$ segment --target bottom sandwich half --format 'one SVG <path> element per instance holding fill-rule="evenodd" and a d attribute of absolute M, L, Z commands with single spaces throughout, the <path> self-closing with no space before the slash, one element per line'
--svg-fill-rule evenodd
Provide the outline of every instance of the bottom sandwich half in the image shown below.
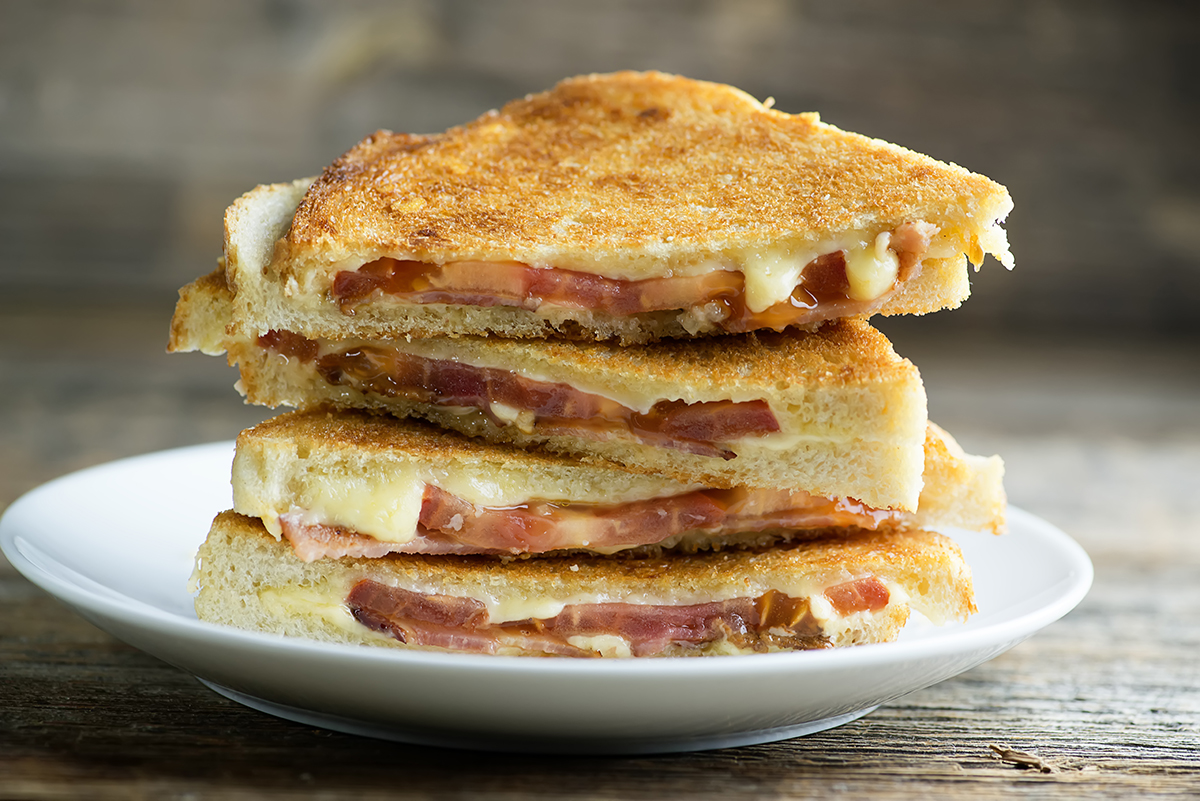
<path fill-rule="evenodd" d="M 197 556 L 195 609 L 201 620 L 257 631 L 338 643 L 505 655 L 596 657 L 726 655 L 830 648 L 894 640 L 914 609 L 936 624 L 965 619 L 975 611 L 969 570 L 953 540 L 927 531 L 866 531 L 850 529 L 759 550 L 677 553 L 638 558 L 571 556 L 504 561 L 490 557 L 392 554 L 383 557 L 300 560 L 288 543 L 274 539 L 257 519 L 226 511 L 218 516 Z"/>

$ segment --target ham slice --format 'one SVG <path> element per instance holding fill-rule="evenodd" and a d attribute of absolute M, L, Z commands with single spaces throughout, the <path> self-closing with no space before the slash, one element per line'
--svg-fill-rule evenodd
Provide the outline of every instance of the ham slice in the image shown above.
<path fill-rule="evenodd" d="M 771 590 L 758 597 L 680 606 L 618 603 L 569 604 L 552 618 L 491 623 L 484 605 L 479 600 L 436 594 L 423 594 L 365 579 L 356 583 L 345 600 L 352 614 L 361 624 L 408 644 L 479 653 L 496 653 L 506 650 L 580 657 L 601 656 L 596 650 L 569 641 L 577 637 L 617 636 L 626 642 L 632 655 L 640 657 L 660 655 L 670 649 L 694 647 L 726 639 L 738 647 L 762 651 L 777 649 L 797 650 L 829 647 L 819 623 L 810 612 L 808 601 Z M 826 589 L 826 598 L 870 598 L 870 611 L 882 608 L 888 601 L 887 589 L 876 577 L 867 577 Z M 833 602 L 840 615 L 862 610 L 857 602 L 845 608 Z"/>
<path fill-rule="evenodd" d="M 655 544 L 684 533 L 701 532 L 719 536 L 779 529 L 803 529 L 852 526 L 873 530 L 883 521 L 897 517 L 895 512 L 874 509 L 850 500 L 830 500 L 801 491 L 736 489 L 730 490 L 699 490 L 678 495 L 616 505 L 567 504 L 533 500 L 516 507 L 497 508 L 477 506 L 433 485 L 425 486 L 416 535 L 406 543 L 387 542 L 313 519 L 301 511 L 280 515 L 280 526 L 299 557 L 307 563 L 322 558 L 360 557 L 375 558 L 391 553 L 524 554 L 579 548 L 606 549 Z"/>

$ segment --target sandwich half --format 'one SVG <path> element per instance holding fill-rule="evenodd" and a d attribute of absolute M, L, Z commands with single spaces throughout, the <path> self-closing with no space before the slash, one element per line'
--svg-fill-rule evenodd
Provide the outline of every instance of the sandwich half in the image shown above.
<path fill-rule="evenodd" d="M 250 340 L 228 331 L 233 299 L 220 272 L 184 288 L 173 322 L 171 348 L 227 353 L 240 370 L 239 388 L 250 402 L 271 406 L 369 408 L 401 416 L 418 416 L 470 436 L 527 447 L 536 446 L 591 462 L 614 462 L 633 470 L 716 487 L 802 487 L 820 494 L 846 494 L 876 506 L 915 509 L 920 490 L 926 419 L 926 396 L 917 368 L 896 354 L 887 339 L 863 320 L 830 322 L 817 331 L 762 332 L 683 342 L 665 341 L 635 348 L 615 344 L 473 337 L 379 340 L 313 340 L 291 331 L 270 331 Z"/>
<path fill-rule="evenodd" d="M 276 539 L 286 540 L 302 561 L 346 557 L 379 557 L 394 553 L 528 555 L 551 552 L 696 551 L 735 546 L 759 547 L 783 540 L 815 536 L 823 529 L 853 527 L 863 529 L 952 527 L 999 532 L 1004 528 L 1005 502 L 1000 459 L 969 456 L 941 428 L 929 427 L 925 448 L 925 481 L 916 512 L 873 507 L 844 492 L 815 493 L 807 489 L 716 488 L 499 445 L 483 444 L 424 424 L 356 411 L 315 411 L 286 413 L 240 434 L 232 471 L 234 510 L 259 519 Z"/>
<path fill-rule="evenodd" d="M 1005 187 L 957 166 L 825 124 L 815 115 L 776 112 L 736 88 L 659 73 L 623 72 L 574 78 L 438 135 L 419 136 L 380 131 L 361 142 L 314 179 L 257 187 L 226 211 L 225 266 L 235 299 L 234 326 L 251 339 L 272 330 L 290 330 L 310 339 L 385 338 L 462 334 L 620 340 L 628 345 L 654 339 L 814 326 L 827 319 L 875 314 L 920 314 L 958 306 L 969 294 L 967 261 L 979 267 L 986 252 L 1013 266 L 1001 223 L 1013 206 Z"/>
<path fill-rule="evenodd" d="M 198 589 L 195 606 L 199 619 L 249 630 L 341 643 L 489 654 L 590 657 L 635 657 L 744 654 L 847 646 L 893 640 L 914 608 L 936 623 L 964 619 L 975 610 L 969 572 L 954 542 L 930 532 L 848 532 L 839 537 L 809 540 L 755 551 L 672 554 L 642 559 L 555 557 L 504 562 L 480 556 L 395 556 L 301 561 L 286 544 L 271 538 L 258 520 L 227 511 L 218 516 L 198 554 L 193 583 Z"/>

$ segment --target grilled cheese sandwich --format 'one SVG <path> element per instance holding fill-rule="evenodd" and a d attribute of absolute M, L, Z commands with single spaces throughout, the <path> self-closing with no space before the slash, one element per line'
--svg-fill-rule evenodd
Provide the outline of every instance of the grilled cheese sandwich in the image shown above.
<path fill-rule="evenodd" d="M 1010 268 L 1013 262 L 1001 223 L 1013 205 L 1004 187 L 964 169 L 822 123 L 815 114 L 786 115 L 731 87 L 657 73 L 622 73 L 576 77 L 436 136 L 377 132 L 314 178 L 257 188 L 232 205 L 226 215 L 225 270 L 235 294 L 234 327 L 250 339 L 272 330 L 289 330 L 309 338 L 387 338 L 459 334 L 610 339 L 628 344 L 677 337 L 815 326 L 828 319 L 875 314 L 921 314 L 958 305 L 968 296 L 967 261 L 979 265 L 988 252 Z"/>

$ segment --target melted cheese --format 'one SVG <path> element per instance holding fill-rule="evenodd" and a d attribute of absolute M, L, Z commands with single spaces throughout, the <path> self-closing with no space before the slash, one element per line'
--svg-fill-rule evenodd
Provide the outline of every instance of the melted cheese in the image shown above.
<path fill-rule="evenodd" d="M 727 400 L 738 402 L 768 400 L 757 387 L 733 387 L 721 395 L 704 387 L 689 387 L 682 391 L 679 386 L 668 381 L 628 381 L 610 376 L 599 370 L 589 372 L 565 360 L 559 363 L 538 353 L 536 348 L 526 348 L 517 342 L 506 348 L 491 349 L 477 346 L 472 342 L 443 338 L 395 340 L 387 344 L 398 352 L 426 359 L 450 361 L 473 367 L 501 370 L 540 384 L 565 384 L 581 392 L 613 401 L 638 413 L 648 414 L 658 402 L 681 400 L 696 402 Z M 500 403 L 491 403 L 490 410 L 496 418 L 529 433 L 525 427 L 531 420 L 528 412 Z M 322 353 L 340 352 L 359 347 L 382 347 L 379 341 L 353 339 L 322 343 Z M 474 407 L 439 406 L 440 410 L 465 415 L 479 414 Z M 294 380 L 302 386 L 318 379 L 316 372 L 309 364 L 304 375 Z M 786 414 L 775 410 L 781 424 Z"/>
<path fill-rule="evenodd" d="M 559 600 L 547 597 L 539 598 L 527 598 L 514 595 L 499 597 L 491 595 L 484 595 L 477 598 L 488 608 L 489 621 L 496 624 L 533 619 L 550 619 L 560 614 L 565 606 L 581 602 L 580 598 L 576 597 Z M 581 601 L 586 603 L 595 601 Z"/>
<path fill-rule="evenodd" d="M 875 237 L 863 234 L 848 235 L 836 241 L 823 242 L 808 248 L 774 248 L 743 253 L 740 261 L 745 280 L 745 299 L 747 308 L 756 313 L 787 300 L 795 289 L 806 266 L 820 256 L 841 250 L 845 254 L 847 278 L 850 285 L 849 298 L 860 301 L 875 300 L 891 289 L 897 278 L 899 260 L 895 252 L 889 249 L 891 233 L 882 233 Z"/>
<path fill-rule="evenodd" d="M 327 465 L 322 470 L 302 459 L 283 458 L 278 464 L 252 467 L 253 487 L 248 479 L 234 482 L 234 507 L 240 513 L 258 517 L 275 537 L 281 536 L 280 515 L 295 514 L 302 523 L 340 526 L 387 542 L 404 543 L 415 538 L 426 484 L 431 484 L 477 506 L 507 508 L 538 500 L 601 504 L 618 504 L 681 494 L 701 487 L 658 477 L 616 473 L 613 480 L 596 487 L 581 486 L 577 474 L 541 475 L 534 485 L 527 470 L 518 465 L 484 465 L 436 464 L 396 461 L 364 468 L 360 465 Z M 235 458 L 235 475 L 242 473 L 241 460 L 249 458 L 240 452 Z"/>
<path fill-rule="evenodd" d="M 783 431 L 748 437 L 735 444 L 735 451 L 741 454 L 748 454 L 757 451 L 791 451 L 812 443 L 824 444 L 830 442 L 830 437 L 826 432 L 809 434 Z"/>
<path fill-rule="evenodd" d="M 614 602 L 661 606 L 688 605 L 727 600 L 752 594 L 756 597 L 771 589 L 799 598 L 808 598 L 811 612 L 828 632 L 875 613 L 861 612 L 846 616 L 838 615 L 824 595 L 821 585 L 809 582 L 791 582 L 783 581 L 746 592 L 750 588 L 730 586 L 706 595 L 686 593 L 677 597 L 662 597 L 644 594 L 614 596 L 580 593 L 558 598 L 529 598 L 516 595 L 498 596 L 485 592 L 472 596 L 487 607 L 489 624 L 498 624 L 535 619 L 547 620 L 556 616 L 567 606 Z M 372 631 L 358 622 L 350 612 L 345 600 L 349 588 L 340 583 L 324 582 L 313 586 L 265 587 L 258 592 L 259 598 L 268 613 L 277 617 L 315 616 L 336 628 L 356 636 Z M 599 651 L 606 656 L 630 656 L 628 641 L 616 635 L 577 635 L 567 641 L 577 647 Z M 909 599 L 903 588 L 886 581 L 890 596 L 886 609 L 907 603 Z M 436 588 L 413 586 L 404 588 L 419 593 L 439 594 Z M 391 640 L 388 636 L 376 633 L 382 639 Z M 841 577 L 831 583 L 841 583 Z"/>
<path fill-rule="evenodd" d="M 307 522 L 339 525 L 384 541 L 403 543 L 415 538 L 425 485 L 412 465 L 402 464 L 385 473 L 364 472 L 333 477 L 313 474 L 307 484 L 302 486 L 294 502 L 294 507 L 302 510 Z M 293 507 L 289 503 L 289 509 L 273 509 L 273 518 Z"/>
<path fill-rule="evenodd" d="M 568 638 L 567 642 L 571 645 L 581 649 L 594 651 L 605 657 L 628 658 L 633 656 L 629 642 L 625 638 L 615 635 L 596 635 L 590 636 L 576 635 Z"/>
<path fill-rule="evenodd" d="M 745 281 L 745 300 L 747 308 L 757 313 L 787 299 L 795 289 L 805 266 L 821 253 L 807 250 L 793 251 L 782 249 L 769 249 L 764 251 L 748 253 L 742 257 L 742 270 Z"/>
<path fill-rule="evenodd" d="M 823 583 L 800 577 L 790 578 L 781 576 L 767 582 L 742 582 L 701 590 L 687 590 L 679 587 L 668 595 L 642 592 L 578 592 L 556 597 L 546 596 L 528 596 L 512 592 L 505 587 L 482 589 L 471 596 L 486 606 L 490 622 L 495 624 L 533 619 L 547 619 L 555 617 L 567 606 L 612 603 L 621 603 L 654 606 L 683 606 L 730 600 L 739 597 L 757 597 L 772 589 L 796 598 L 820 596 L 826 586 L 833 586 L 847 580 L 845 576 L 838 575 Z M 412 591 L 433 594 L 445 593 L 445 588 L 430 586 L 411 586 L 405 588 Z"/>
<path fill-rule="evenodd" d="M 980 252 L 978 259 L 971 258 L 973 265 L 978 269 L 982 260 L 982 253 L 991 253 L 1007 270 L 1012 270 L 1015 265 L 1015 260 L 1010 251 L 1006 232 L 998 223 L 995 223 L 983 230 L 977 238 L 977 242 Z"/>
<path fill-rule="evenodd" d="M 491 412 L 503 423 L 507 425 L 516 425 L 518 429 L 527 434 L 533 433 L 536 416 L 532 411 L 520 409 L 510 405 L 498 402 L 493 402 L 489 404 Z"/>
<path fill-rule="evenodd" d="M 694 396 L 701 388 L 688 388 L 689 397 L 681 397 L 678 386 L 663 386 L 647 381 L 618 383 L 601 374 L 583 372 L 570 363 L 557 364 L 538 359 L 537 355 L 527 352 L 513 354 L 482 349 L 465 352 L 461 344 L 441 338 L 408 341 L 398 340 L 389 343 L 399 352 L 429 359 L 453 361 L 474 367 L 504 370 L 525 379 L 544 384 L 565 384 L 581 392 L 613 401 L 638 413 L 648 414 L 658 402 L 680 400 L 695 402 L 726 400 L 741 402 L 763 400 L 762 392 L 754 389 L 734 389 L 723 395 Z M 498 419 L 528 433 L 527 425 L 532 425 L 536 418 L 532 413 L 500 403 L 491 403 L 490 410 Z M 379 343 L 362 340 L 347 340 L 325 346 L 331 349 L 345 350 L 357 346 L 379 347 Z M 439 410 L 466 416 L 480 414 L 475 407 L 438 406 Z M 302 385 L 316 380 L 314 368 L 306 366 L 304 376 L 295 380 Z M 776 410 L 777 418 L 782 422 L 785 415 Z"/>
<path fill-rule="evenodd" d="M 858 301 L 871 301 L 881 296 L 892 288 L 897 278 L 899 267 L 899 257 L 889 247 L 891 237 L 890 233 L 881 233 L 871 246 L 848 249 L 845 256 L 847 278 L 849 286 L 848 297 Z"/>
<path fill-rule="evenodd" d="M 270 615 L 284 620 L 300 617 L 319 618 L 332 627 L 354 637 L 365 637 L 387 641 L 394 641 L 390 636 L 382 634 L 362 625 L 351 613 L 345 601 L 345 592 L 327 583 L 311 587 L 263 588 L 258 593 L 259 600 Z"/>

